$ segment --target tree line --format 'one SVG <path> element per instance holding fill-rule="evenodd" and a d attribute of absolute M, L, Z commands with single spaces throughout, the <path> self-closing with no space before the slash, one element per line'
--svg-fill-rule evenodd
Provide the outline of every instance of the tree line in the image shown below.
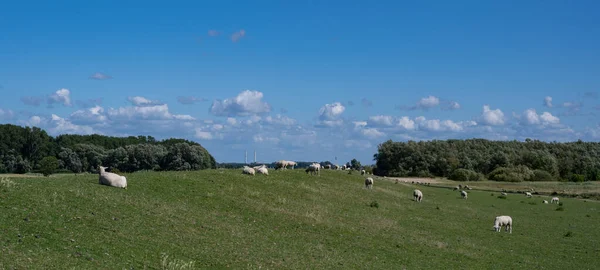
<path fill-rule="evenodd" d="M 61 135 L 54 137 L 50 136 L 43 130 L 37 127 L 24 127 L 8 124 L 0 125 L 0 173 L 17 173 L 21 174 L 33 171 L 39 171 L 43 165 L 55 164 L 59 171 L 68 171 L 76 173 L 87 172 L 96 172 L 98 164 L 124 172 L 132 172 L 140 170 L 196 170 L 212 168 L 216 168 L 216 162 L 213 156 L 203 147 L 198 143 L 182 139 L 167 139 L 159 141 L 151 136 L 142 136 L 116 137 L 100 135 Z"/>
<path fill-rule="evenodd" d="M 454 180 L 469 181 L 477 181 L 486 178 L 490 180 L 513 182 L 528 181 L 572 181 L 576 182 L 600 180 L 600 143 L 582 141 L 562 143 L 527 139 L 523 142 L 519 141 L 493 141 L 482 139 L 469 139 L 465 140 L 445 140 L 396 142 L 389 140 L 377 146 L 378 150 L 374 157 L 376 164 L 373 172 L 378 175 L 404 177 L 408 176 L 427 177 L 447 177 Z"/>

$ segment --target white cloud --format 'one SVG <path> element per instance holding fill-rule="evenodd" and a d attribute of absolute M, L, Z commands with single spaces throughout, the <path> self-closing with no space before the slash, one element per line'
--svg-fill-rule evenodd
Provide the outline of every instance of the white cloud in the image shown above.
<path fill-rule="evenodd" d="M 210 133 L 212 132 L 204 131 L 198 127 L 195 131 L 195 137 L 202 140 L 211 140 L 213 139 L 213 135 Z"/>
<path fill-rule="evenodd" d="M 526 125 L 548 125 L 559 124 L 560 120 L 558 117 L 554 116 L 550 113 L 548 112 L 544 112 L 540 115 L 538 115 L 535 109 L 528 109 L 524 111 L 520 122 Z"/>
<path fill-rule="evenodd" d="M 236 125 L 238 123 L 236 119 L 231 117 L 228 117 L 226 121 L 228 124 L 232 125 Z"/>
<path fill-rule="evenodd" d="M 137 106 L 148 106 L 161 105 L 164 104 L 159 101 L 155 100 L 150 100 L 144 97 L 138 96 L 131 96 L 133 97 L 128 97 L 128 101 L 132 103 L 132 105 Z"/>
<path fill-rule="evenodd" d="M 247 116 L 257 114 L 267 113 L 271 111 L 271 106 L 267 103 L 263 101 L 263 93 L 258 91 L 247 90 L 240 92 L 236 97 L 223 100 L 215 100 L 209 110 L 210 113 L 216 116 Z"/>
<path fill-rule="evenodd" d="M 436 119 L 428 120 L 423 117 L 418 120 L 419 125 L 419 129 L 436 132 L 439 131 L 451 131 L 455 132 L 462 131 L 463 129 L 462 125 L 458 123 L 456 123 L 451 120 L 442 120 Z"/>
<path fill-rule="evenodd" d="M 261 134 L 257 134 L 253 136 L 253 141 L 259 143 L 264 143 L 275 144 L 279 143 L 280 139 L 276 137 L 269 136 Z"/>
<path fill-rule="evenodd" d="M 49 133 L 53 135 L 66 134 L 76 134 L 87 135 L 97 133 L 102 133 L 95 131 L 92 127 L 88 126 L 78 125 L 72 123 L 68 120 L 60 117 L 52 113 L 51 119 L 51 123 L 49 123 L 53 126 L 48 129 Z"/>
<path fill-rule="evenodd" d="M 461 106 L 458 102 L 454 101 L 450 101 L 452 102 L 449 102 L 446 108 L 448 110 L 457 110 L 461 108 Z"/>
<path fill-rule="evenodd" d="M 139 106 L 131 107 L 121 107 L 117 109 L 110 108 L 107 114 L 111 120 L 166 120 L 170 119 L 183 120 L 194 120 L 195 118 L 189 115 L 175 115 L 170 113 L 167 103 L 162 105 L 149 106 L 137 107 Z"/>
<path fill-rule="evenodd" d="M 89 77 L 90 79 L 101 80 L 111 79 L 112 77 L 106 74 L 100 73 L 101 72 L 97 72 L 95 73 Z"/>
<path fill-rule="evenodd" d="M 375 115 L 377 116 L 373 116 L 369 117 L 369 125 L 376 126 L 393 126 L 395 121 L 395 117 L 386 115 Z"/>
<path fill-rule="evenodd" d="M 411 130 L 415 129 L 415 122 L 408 117 L 406 116 L 402 116 L 398 121 L 398 126 L 402 127 L 402 128 L 407 130 Z"/>
<path fill-rule="evenodd" d="M 504 125 L 505 121 L 504 117 L 504 113 L 499 109 L 491 110 L 489 105 L 484 105 L 483 107 L 483 111 L 480 117 L 480 123 L 493 126 Z"/>
<path fill-rule="evenodd" d="M 421 108 L 425 109 L 434 107 L 440 104 L 440 101 L 438 97 L 432 96 L 430 94 L 430 96 L 422 98 L 421 98 L 417 104 L 417 108 Z"/>
<path fill-rule="evenodd" d="M 360 131 L 362 135 L 370 139 L 374 139 L 379 138 L 385 136 L 385 133 L 384 133 L 380 131 L 375 128 L 364 128 L 366 129 L 361 129 L 361 131 Z"/>
<path fill-rule="evenodd" d="M 275 117 L 269 116 L 265 117 L 265 121 L 266 123 L 276 125 L 291 126 L 296 124 L 296 120 L 288 117 L 287 116 L 283 116 L 279 114 L 278 113 Z"/>
<path fill-rule="evenodd" d="M 345 111 L 345 107 L 339 102 L 335 102 L 331 104 L 326 104 L 320 108 L 319 113 L 319 119 L 322 120 L 333 120 L 337 118 Z"/>
<path fill-rule="evenodd" d="M 70 115 L 70 120 L 76 123 L 88 124 L 93 123 L 103 123 L 107 121 L 107 117 L 103 114 L 105 109 L 99 106 L 94 107 L 83 110 L 78 110 L 74 112 Z"/>
<path fill-rule="evenodd" d="M 552 102 L 552 97 L 550 96 L 546 96 L 544 99 L 543 105 L 550 108 L 553 107 Z"/>
<path fill-rule="evenodd" d="M 48 104 L 51 105 L 55 103 L 59 103 L 64 105 L 65 106 L 71 106 L 70 91 L 67 89 L 63 88 L 58 90 L 54 93 L 49 96 L 48 97 Z"/>

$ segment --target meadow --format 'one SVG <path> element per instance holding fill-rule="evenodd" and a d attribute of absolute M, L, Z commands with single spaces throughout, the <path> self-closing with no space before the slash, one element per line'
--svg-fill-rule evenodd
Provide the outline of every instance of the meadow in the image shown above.
<path fill-rule="evenodd" d="M 140 172 L 127 174 L 128 190 L 98 185 L 98 175 L 57 175 L 50 177 L 0 177 L 0 269 L 214 269 L 226 268 L 245 269 L 493 269 L 593 269 L 600 265 L 600 205 L 597 201 L 561 197 L 561 205 L 540 203 L 544 199 L 550 200 L 550 196 L 535 196 L 530 199 L 521 194 L 510 194 L 505 198 L 499 198 L 499 192 L 470 190 L 468 200 L 461 199 L 459 192 L 443 187 L 396 183 L 391 179 L 376 178 L 373 190 L 364 189 L 364 176 L 338 171 L 323 171 L 320 176 L 307 175 L 303 170 L 270 171 L 270 175 L 243 176 L 240 170 L 217 169 L 185 172 Z M 493 231 L 493 219 L 499 215 L 511 215 L 514 222 L 513 234 Z M 424 192 L 423 203 L 413 202 L 412 192 L 416 187 Z M 492 184 L 484 183 L 469 183 L 473 186 Z"/>

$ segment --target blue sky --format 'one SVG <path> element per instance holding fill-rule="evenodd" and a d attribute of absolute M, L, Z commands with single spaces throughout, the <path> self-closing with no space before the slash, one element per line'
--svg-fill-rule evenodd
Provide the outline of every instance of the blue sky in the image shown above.
<path fill-rule="evenodd" d="M 104 1 L 15 1 L 3 3 L 0 17 L 0 122 L 42 127 L 52 135 L 67 133 L 117 135 L 151 135 L 159 138 L 178 137 L 197 141 L 207 148 L 219 162 L 242 162 L 246 149 L 251 157 L 256 149 L 258 161 L 268 162 L 281 159 L 311 161 L 333 160 L 337 155 L 339 164 L 354 158 L 369 165 L 378 144 L 388 139 L 399 141 L 414 140 L 481 138 L 504 140 L 532 138 L 548 141 L 600 141 L 600 32 L 599 1 L 570 1 L 364 1 Z"/>

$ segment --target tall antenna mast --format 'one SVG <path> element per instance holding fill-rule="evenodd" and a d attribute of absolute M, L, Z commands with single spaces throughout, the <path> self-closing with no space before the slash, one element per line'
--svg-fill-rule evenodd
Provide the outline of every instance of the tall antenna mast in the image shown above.
<path fill-rule="evenodd" d="M 256 157 L 256 150 L 254 150 L 254 162 L 255 164 L 257 160 Z"/>
<path fill-rule="evenodd" d="M 245 164 L 247 164 L 247 150 L 245 150 Z"/>

